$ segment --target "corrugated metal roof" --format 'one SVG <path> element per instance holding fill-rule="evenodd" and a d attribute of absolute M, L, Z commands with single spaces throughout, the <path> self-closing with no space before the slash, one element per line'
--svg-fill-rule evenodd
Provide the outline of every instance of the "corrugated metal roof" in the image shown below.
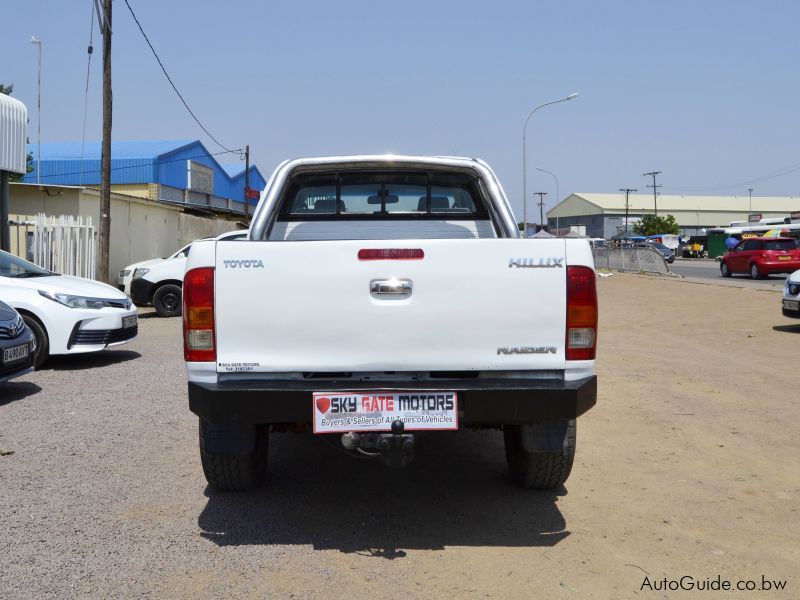
<path fill-rule="evenodd" d="M 213 195 L 238 201 L 244 199 L 244 163 L 228 164 L 224 168 L 199 140 L 173 140 L 169 141 L 112 141 L 111 156 L 111 185 L 155 183 L 179 189 L 189 189 L 189 166 L 193 163 L 212 169 Z M 75 185 L 99 185 L 101 177 L 101 142 L 93 141 L 85 144 L 81 161 L 81 142 L 49 143 L 42 145 L 42 161 L 34 160 L 34 171 L 25 176 L 24 181 L 29 183 L 37 181 L 38 170 L 41 165 L 41 182 L 48 184 Z M 255 165 L 250 166 L 250 187 L 261 191 L 267 183 Z"/>
<path fill-rule="evenodd" d="M 164 140 L 160 141 L 112 141 L 111 148 L 111 154 L 114 159 L 153 159 L 177 150 L 189 145 L 196 143 L 196 140 Z M 41 145 L 41 160 L 81 160 L 81 142 L 61 142 L 59 143 L 46 143 Z M 83 150 L 84 160 L 99 160 L 101 156 L 102 143 L 98 141 L 90 141 L 85 143 Z M 28 144 L 28 152 L 35 152 L 35 144 Z"/>
<path fill-rule="evenodd" d="M 24 174 L 26 170 L 26 156 L 25 145 L 27 133 L 27 109 L 23 103 L 5 94 L 0 94 L 0 170 L 10 171 L 16 173 Z"/>
<path fill-rule="evenodd" d="M 660 194 L 657 201 L 659 211 L 713 212 L 749 212 L 751 207 L 749 195 L 710 196 L 676 195 Z M 776 197 L 752 196 L 752 213 L 771 212 L 792 212 L 800 210 L 800 196 L 780 196 Z M 625 195 L 620 193 L 614 194 L 577 192 L 572 194 L 599 207 L 602 212 L 625 212 Z M 631 194 L 629 198 L 629 212 L 653 211 L 654 203 L 652 194 Z M 547 213 L 557 210 L 557 206 Z"/>

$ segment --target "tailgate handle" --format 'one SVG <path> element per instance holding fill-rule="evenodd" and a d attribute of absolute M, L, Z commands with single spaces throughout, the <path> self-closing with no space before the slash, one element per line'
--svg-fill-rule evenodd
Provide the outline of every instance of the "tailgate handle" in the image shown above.
<path fill-rule="evenodd" d="M 413 287 L 412 281 L 407 279 L 401 279 L 392 278 L 388 279 L 375 279 L 370 282 L 370 292 L 372 296 L 377 297 L 406 298 L 411 295 Z"/>

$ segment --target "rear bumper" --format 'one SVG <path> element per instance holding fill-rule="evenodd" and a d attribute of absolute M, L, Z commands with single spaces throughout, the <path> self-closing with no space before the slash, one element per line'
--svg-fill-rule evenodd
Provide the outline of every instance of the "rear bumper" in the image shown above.
<path fill-rule="evenodd" d="M 763 274 L 768 274 L 791 273 L 800 269 L 800 261 L 793 260 L 791 261 L 773 261 L 756 263 Z"/>
<path fill-rule="evenodd" d="M 318 391 L 359 391 L 394 390 L 457 391 L 459 400 L 459 423 L 464 424 L 499 424 L 528 423 L 542 420 L 560 418 L 574 419 L 587 411 L 596 404 L 597 390 L 596 375 L 574 381 L 489 379 L 398 382 L 286 381 L 251 381 L 216 383 L 188 382 L 190 411 L 211 422 L 232 424 L 285 423 L 312 422 L 312 393 Z"/>

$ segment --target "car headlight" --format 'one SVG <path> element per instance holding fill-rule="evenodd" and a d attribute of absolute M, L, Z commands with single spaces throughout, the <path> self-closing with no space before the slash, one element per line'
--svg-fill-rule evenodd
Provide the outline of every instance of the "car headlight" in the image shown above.
<path fill-rule="evenodd" d="M 133 274 L 132 279 L 137 279 L 142 277 L 149 272 L 149 269 L 145 268 L 138 268 L 136 269 L 135 269 Z"/>
<path fill-rule="evenodd" d="M 791 284 L 787 286 L 790 295 L 795 295 L 799 293 L 800 293 L 800 284 Z"/>
<path fill-rule="evenodd" d="M 38 292 L 41 296 L 70 308 L 95 309 L 99 309 L 109 307 L 129 309 L 131 301 L 127 298 L 123 299 L 108 299 L 79 296 L 38 290 Z"/>

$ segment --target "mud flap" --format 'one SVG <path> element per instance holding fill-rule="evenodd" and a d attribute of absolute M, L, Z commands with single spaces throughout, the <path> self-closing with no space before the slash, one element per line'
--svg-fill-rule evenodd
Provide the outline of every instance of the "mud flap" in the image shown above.
<path fill-rule="evenodd" d="M 526 452 L 560 452 L 564 450 L 567 444 L 567 432 L 569 423 L 569 419 L 551 419 L 538 422 L 520 425 L 520 431 L 522 446 Z"/>
<path fill-rule="evenodd" d="M 256 443 L 256 426 L 248 426 L 220 424 L 204 421 L 204 433 L 205 451 L 213 453 L 232 455 L 248 455 L 254 451 Z"/>

